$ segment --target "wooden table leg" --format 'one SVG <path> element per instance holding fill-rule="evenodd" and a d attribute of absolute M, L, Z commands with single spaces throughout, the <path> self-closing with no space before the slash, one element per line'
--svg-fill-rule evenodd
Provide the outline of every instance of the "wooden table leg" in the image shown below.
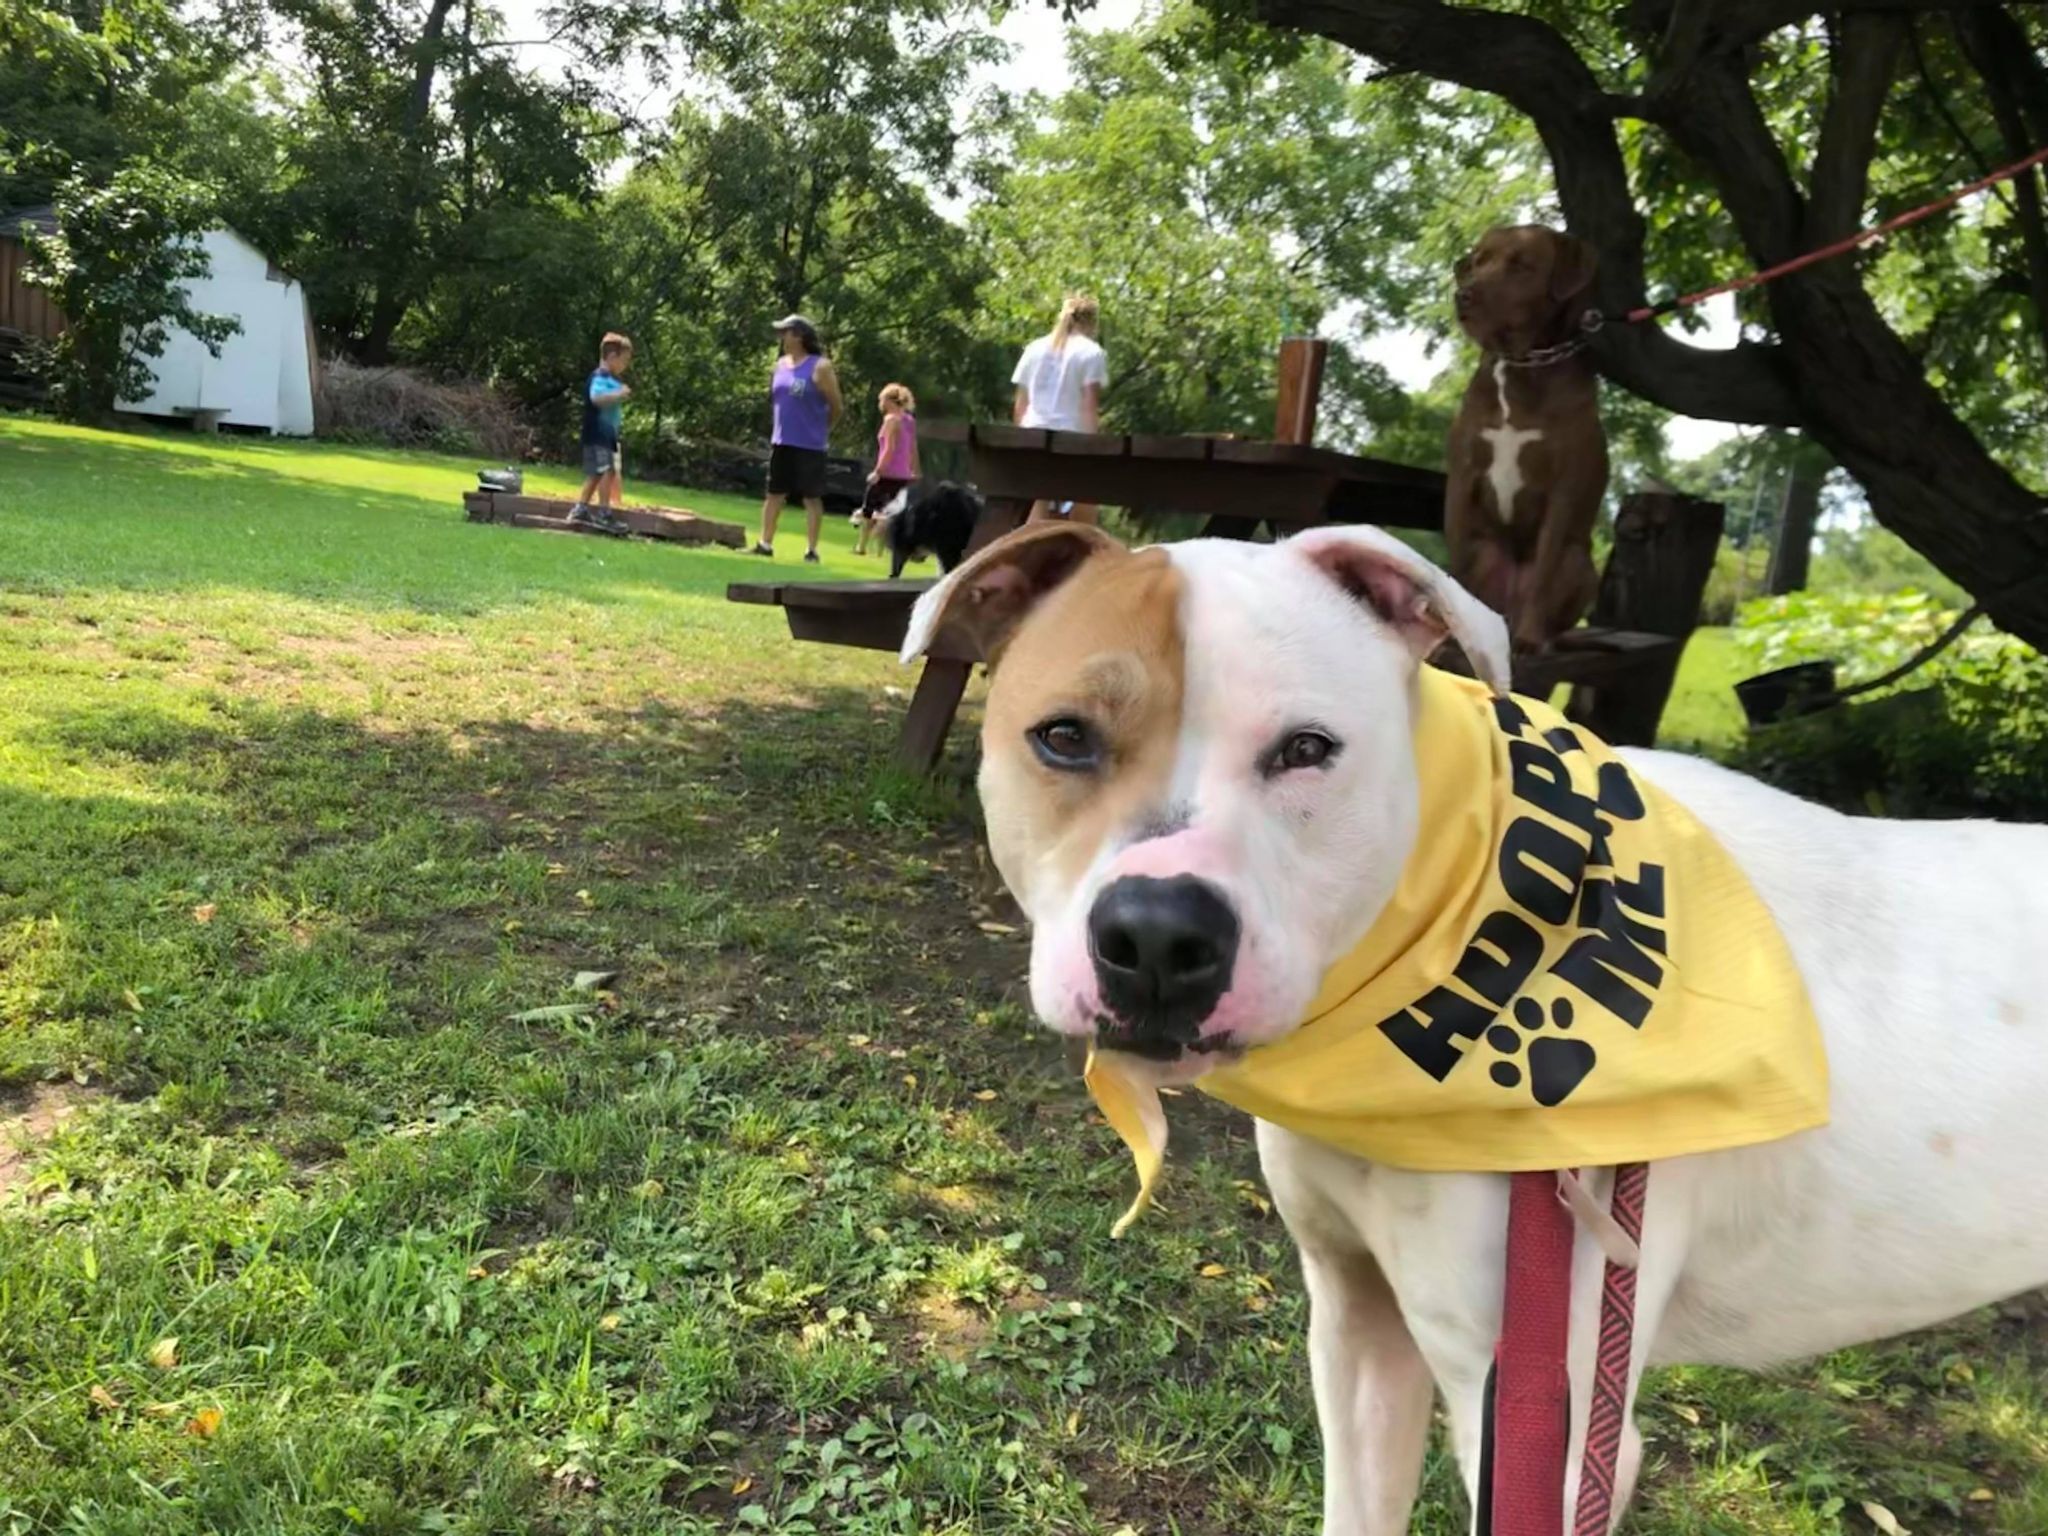
<path fill-rule="evenodd" d="M 904 721 L 898 747 L 899 762 L 913 773 L 928 774 L 936 767 L 973 669 L 970 662 L 933 658 L 926 660 Z M 1013 498 L 988 498 L 965 551 L 969 557 L 1023 524 L 1031 503 Z"/>
<path fill-rule="evenodd" d="M 898 747 L 898 758 L 904 768 L 919 774 L 929 774 L 938 763 L 972 670 L 971 663 L 955 660 L 934 658 L 926 660 L 906 715 Z"/>

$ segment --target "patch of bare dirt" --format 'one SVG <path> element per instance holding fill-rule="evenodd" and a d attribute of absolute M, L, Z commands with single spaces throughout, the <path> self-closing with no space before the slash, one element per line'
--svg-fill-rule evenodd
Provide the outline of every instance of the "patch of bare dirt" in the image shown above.
<path fill-rule="evenodd" d="M 80 1107 L 100 1096 L 95 1090 L 66 1081 L 33 1085 L 23 1095 L 4 1102 L 9 1112 L 0 1116 L 0 1194 L 5 1194 L 24 1181 L 35 1153 Z"/>
<path fill-rule="evenodd" d="M 970 1361 L 986 1345 L 992 1333 L 991 1322 L 985 1314 L 951 1297 L 930 1295 L 917 1302 L 914 1311 L 917 1321 L 912 1338 L 947 1359 L 956 1362 Z"/>
<path fill-rule="evenodd" d="M 383 632 L 366 627 L 345 635 L 279 635 L 278 648 L 309 660 L 364 660 L 384 664 L 473 651 L 473 644 L 462 637 L 414 632 Z"/>

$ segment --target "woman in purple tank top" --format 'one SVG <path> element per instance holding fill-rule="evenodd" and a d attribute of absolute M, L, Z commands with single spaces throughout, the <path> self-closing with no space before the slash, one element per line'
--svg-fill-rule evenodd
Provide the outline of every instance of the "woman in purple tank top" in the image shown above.
<path fill-rule="evenodd" d="M 789 497 L 801 499 L 807 511 L 807 562 L 817 564 L 830 429 L 841 412 L 842 401 L 836 376 L 821 347 L 816 328 L 802 315 L 792 314 L 775 323 L 781 349 L 771 381 L 773 432 L 760 536 L 752 553 L 771 558 L 779 514 Z"/>

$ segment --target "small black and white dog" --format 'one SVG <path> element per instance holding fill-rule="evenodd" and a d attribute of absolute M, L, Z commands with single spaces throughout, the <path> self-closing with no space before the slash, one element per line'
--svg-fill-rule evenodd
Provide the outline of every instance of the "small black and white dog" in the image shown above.
<path fill-rule="evenodd" d="M 906 505 L 903 511 L 887 519 L 883 535 L 891 556 L 890 580 L 900 579 L 905 564 L 926 553 L 936 556 L 942 572 L 951 572 L 961 561 L 983 508 L 981 501 L 973 492 L 955 482 L 945 481 Z"/>

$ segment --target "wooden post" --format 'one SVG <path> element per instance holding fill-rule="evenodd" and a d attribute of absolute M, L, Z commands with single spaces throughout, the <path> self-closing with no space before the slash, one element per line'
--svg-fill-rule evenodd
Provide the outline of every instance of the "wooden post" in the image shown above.
<path fill-rule="evenodd" d="M 1328 349 L 1328 341 L 1313 337 L 1285 337 L 1278 353 L 1276 415 L 1272 441 L 1281 444 L 1312 446 Z M 1203 528 L 1203 536 L 1251 540 L 1260 523 L 1213 516 Z"/>
<path fill-rule="evenodd" d="M 1567 714 L 1609 743 L 1622 746 L 1651 746 L 1673 684 L 1686 639 L 1697 626 L 1700 606 L 1722 535 L 1725 508 L 1719 503 L 1670 492 L 1639 492 L 1625 498 L 1615 520 L 1614 544 L 1589 621 L 1593 626 L 1671 636 L 1682 643 L 1662 658 L 1648 660 L 1614 683 L 1574 687 Z"/>
<path fill-rule="evenodd" d="M 937 765 L 972 671 L 970 662 L 929 656 L 924 664 L 907 712 L 898 744 L 898 760 L 905 769 L 918 774 L 929 774 Z M 989 497 L 965 552 L 969 557 L 1022 524 L 1031 504 L 1011 498 Z"/>
<path fill-rule="evenodd" d="M 1306 446 L 1313 444 L 1324 372 L 1328 354 L 1328 341 L 1313 337 L 1290 337 L 1283 339 L 1279 353 L 1277 403 L 1273 442 Z"/>

